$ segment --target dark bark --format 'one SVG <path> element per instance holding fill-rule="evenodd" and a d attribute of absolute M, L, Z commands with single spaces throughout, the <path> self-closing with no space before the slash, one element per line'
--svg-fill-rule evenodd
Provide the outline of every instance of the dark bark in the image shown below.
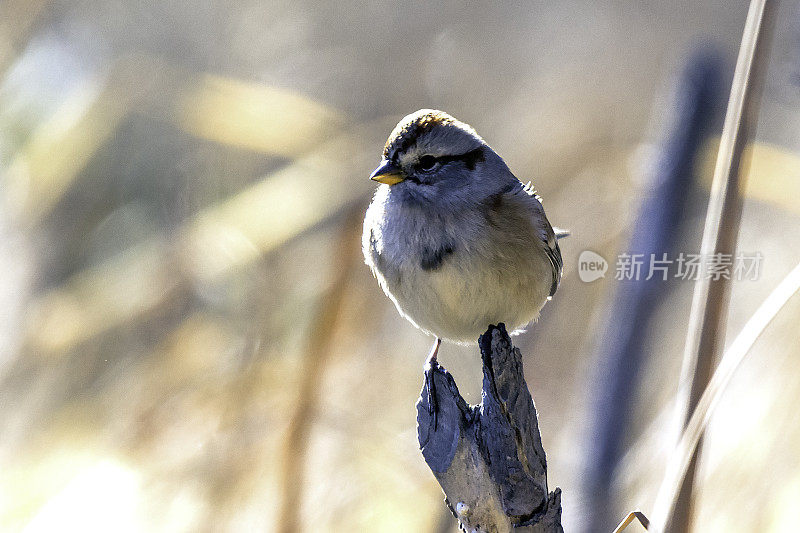
<path fill-rule="evenodd" d="M 426 370 L 425 384 L 417 404 L 418 439 L 424 458 L 442 487 L 449 506 L 465 531 L 486 532 L 562 532 L 561 521 L 560 488 L 548 494 L 545 453 L 541 441 L 536 410 L 524 378 L 520 351 L 514 347 L 503 324 L 489 327 L 479 340 L 483 366 L 483 391 L 481 404 L 471 407 L 460 395 L 453 377 L 443 368 L 437 364 Z M 435 421 L 430 411 L 428 383 L 433 383 L 433 395 L 437 409 Z"/>

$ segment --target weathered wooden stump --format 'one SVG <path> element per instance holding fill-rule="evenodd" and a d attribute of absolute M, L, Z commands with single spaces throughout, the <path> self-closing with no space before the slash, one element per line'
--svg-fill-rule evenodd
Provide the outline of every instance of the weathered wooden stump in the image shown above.
<path fill-rule="evenodd" d="M 524 378 L 520 351 L 514 347 L 503 323 L 490 327 L 479 339 L 483 368 L 482 404 L 472 407 L 462 398 L 453 377 L 442 367 L 437 364 L 426 370 L 425 383 L 417 405 L 418 441 L 424 458 L 444 491 L 448 505 L 464 531 L 493 533 L 518 532 L 563 532 L 561 521 L 560 488 L 548 493 L 546 474 L 547 466 L 538 426 L 537 412 Z M 433 382 L 433 394 L 438 409 L 435 423 L 429 407 L 428 382 Z"/>

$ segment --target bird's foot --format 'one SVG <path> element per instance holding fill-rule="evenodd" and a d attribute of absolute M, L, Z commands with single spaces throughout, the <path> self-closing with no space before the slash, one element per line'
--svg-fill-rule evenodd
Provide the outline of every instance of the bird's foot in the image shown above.
<path fill-rule="evenodd" d="M 436 397 L 435 382 L 433 375 L 434 368 L 438 366 L 437 355 L 441 342 L 441 338 L 436 338 L 426 361 L 424 369 L 427 390 L 428 410 L 433 420 L 434 432 L 437 427 L 437 421 L 438 405 Z"/>

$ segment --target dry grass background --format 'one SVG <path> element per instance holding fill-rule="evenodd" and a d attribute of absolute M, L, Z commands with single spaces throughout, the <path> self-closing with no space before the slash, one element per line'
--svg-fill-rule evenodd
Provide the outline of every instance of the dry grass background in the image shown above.
<path fill-rule="evenodd" d="M 0 394 L 0 529 L 7 531 L 274 531 L 383 531 L 451 531 L 439 489 L 417 450 L 413 404 L 421 386 L 421 366 L 430 341 L 399 317 L 361 262 L 353 238 L 373 188 L 366 179 L 392 126 L 402 115 L 422 107 L 440 107 L 474 126 L 523 180 L 534 179 L 553 223 L 573 230 L 564 246 L 565 282 L 536 325 L 519 338 L 550 464 L 550 484 L 562 487 L 566 530 L 587 519 L 579 497 L 581 452 L 595 330 L 615 285 L 612 277 L 586 285 L 575 272 L 579 252 L 589 248 L 612 260 L 625 246 L 639 199 L 647 194 L 644 165 L 669 115 L 669 80 L 698 42 L 710 42 L 732 63 L 743 25 L 747 2 L 572 2 L 476 6 L 450 2 L 402 6 L 386 2 L 174 1 L 151 4 L 121 1 L 7 0 L 0 6 Z M 699 481 L 698 531 L 794 531 L 800 518 L 800 430 L 794 407 L 800 398 L 797 329 L 800 302 L 792 301 L 739 372 L 711 425 Z M 797 6 L 784 3 L 744 214 L 740 249 L 764 254 L 762 278 L 734 284 L 729 324 L 730 338 L 800 256 L 798 164 Z M 676 429 L 671 416 L 692 286 L 676 282 L 659 306 L 626 457 L 617 474 L 620 513 L 651 506 Z M 479 402 L 480 368 L 476 348 L 445 346 L 440 356 L 469 400 Z M 697 251 L 707 196 L 698 185 L 682 232 L 685 251 Z"/>

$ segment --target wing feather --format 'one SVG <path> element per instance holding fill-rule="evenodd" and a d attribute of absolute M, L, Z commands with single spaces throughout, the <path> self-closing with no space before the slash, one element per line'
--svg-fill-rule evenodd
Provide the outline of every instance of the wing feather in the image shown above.
<path fill-rule="evenodd" d="M 552 270 L 552 282 L 549 295 L 551 298 L 558 289 L 562 275 L 563 267 L 563 260 L 558 243 L 558 239 L 569 235 L 569 232 L 561 229 L 556 233 L 546 217 L 542 203 L 542 198 L 536 191 L 530 181 L 522 186 L 522 190 L 536 201 L 535 212 L 538 214 L 537 221 L 541 225 L 542 239 L 545 244 L 545 251 L 550 262 Z"/>

